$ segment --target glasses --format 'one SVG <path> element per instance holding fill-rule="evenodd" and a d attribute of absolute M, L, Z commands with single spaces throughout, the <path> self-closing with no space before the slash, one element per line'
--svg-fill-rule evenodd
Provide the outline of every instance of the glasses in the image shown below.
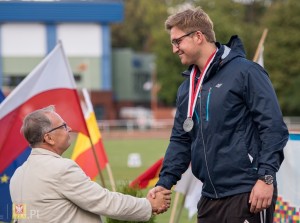
<path fill-rule="evenodd" d="M 45 133 L 49 133 L 58 129 L 64 127 L 67 132 L 68 128 L 68 125 L 65 123 L 63 123 L 63 124 L 50 130 L 47 132 Z"/>
<path fill-rule="evenodd" d="M 172 45 L 176 47 L 179 47 L 179 45 L 184 38 L 198 31 L 193 31 L 191 32 L 186 34 L 176 39 L 173 39 L 171 42 Z"/>

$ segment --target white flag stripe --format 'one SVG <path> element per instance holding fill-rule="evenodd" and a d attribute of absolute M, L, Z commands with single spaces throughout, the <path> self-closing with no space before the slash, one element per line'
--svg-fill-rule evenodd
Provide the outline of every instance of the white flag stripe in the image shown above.
<path fill-rule="evenodd" d="M 82 90 L 84 98 L 84 100 L 86 104 L 87 113 L 89 116 L 89 114 L 94 112 L 92 103 L 88 92 L 86 88 L 83 88 Z"/>
<path fill-rule="evenodd" d="M 58 43 L 54 49 L 23 81 L 16 87 L 12 93 L 7 96 L 7 97 L 0 106 L 0 119 L 15 109 L 29 99 L 38 94 L 49 90 L 56 89 L 64 88 L 71 89 L 76 89 L 76 85 L 73 76 L 70 66 L 65 56 L 62 45 L 61 43 Z M 10 100 L 10 98 L 18 98 L 18 100 Z M 47 82 L 47 85 L 43 84 Z M 64 75 L 67 73 L 69 75 Z M 43 73 L 43 75 L 39 74 Z"/>
<path fill-rule="evenodd" d="M 188 215 L 190 219 L 197 213 L 197 204 L 201 196 L 202 186 L 202 182 L 196 178 L 193 174 L 191 170 L 191 165 L 187 170 L 182 176 L 181 180 L 177 182 L 175 189 L 175 191 L 185 194 L 186 198 L 185 199 L 184 207 L 188 209 Z"/>

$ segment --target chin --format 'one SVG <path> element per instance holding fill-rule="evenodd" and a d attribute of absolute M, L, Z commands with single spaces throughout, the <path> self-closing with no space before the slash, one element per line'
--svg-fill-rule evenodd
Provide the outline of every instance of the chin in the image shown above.
<path fill-rule="evenodd" d="M 187 65 L 187 62 L 186 61 L 181 59 L 181 63 L 184 65 Z"/>
<path fill-rule="evenodd" d="M 181 59 L 181 63 L 184 65 L 189 65 L 190 63 L 184 59 L 182 57 Z"/>

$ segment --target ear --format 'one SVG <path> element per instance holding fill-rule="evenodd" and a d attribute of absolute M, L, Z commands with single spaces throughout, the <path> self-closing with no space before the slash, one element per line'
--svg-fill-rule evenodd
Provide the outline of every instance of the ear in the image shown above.
<path fill-rule="evenodd" d="M 204 35 L 201 31 L 197 31 L 196 34 L 196 35 L 198 39 L 198 43 L 200 43 L 200 44 L 204 42 L 206 40 Z"/>
<path fill-rule="evenodd" d="M 55 142 L 54 141 L 52 136 L 50 135 L 52 134 L 46 133 L 44 136 L 44 143 L 51 144 L 49 145 L 54 145 Z"/>

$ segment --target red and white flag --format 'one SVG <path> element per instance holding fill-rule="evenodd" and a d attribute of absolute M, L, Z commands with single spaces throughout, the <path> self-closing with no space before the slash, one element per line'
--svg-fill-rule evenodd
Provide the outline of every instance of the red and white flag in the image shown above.
<path fill-rule="evenodd" d="M 22 135 L 21 137 L 20 130 L 23 119 L 27 114 L 35 110 L 51 105 L 55 105 L 56 110 L 67 123 L 74 131 L 82 133 L 89 136 L 88 130 L 85 121 L 80 104 L 75 82 L 71 69 L 61 43 L 58 43 L 57 45 L 31 73 L 16 87 L 0 105 L 0 127 L 1 131 L 0 138 L 0 173 L 28 146 L 28 144 Z"/>

